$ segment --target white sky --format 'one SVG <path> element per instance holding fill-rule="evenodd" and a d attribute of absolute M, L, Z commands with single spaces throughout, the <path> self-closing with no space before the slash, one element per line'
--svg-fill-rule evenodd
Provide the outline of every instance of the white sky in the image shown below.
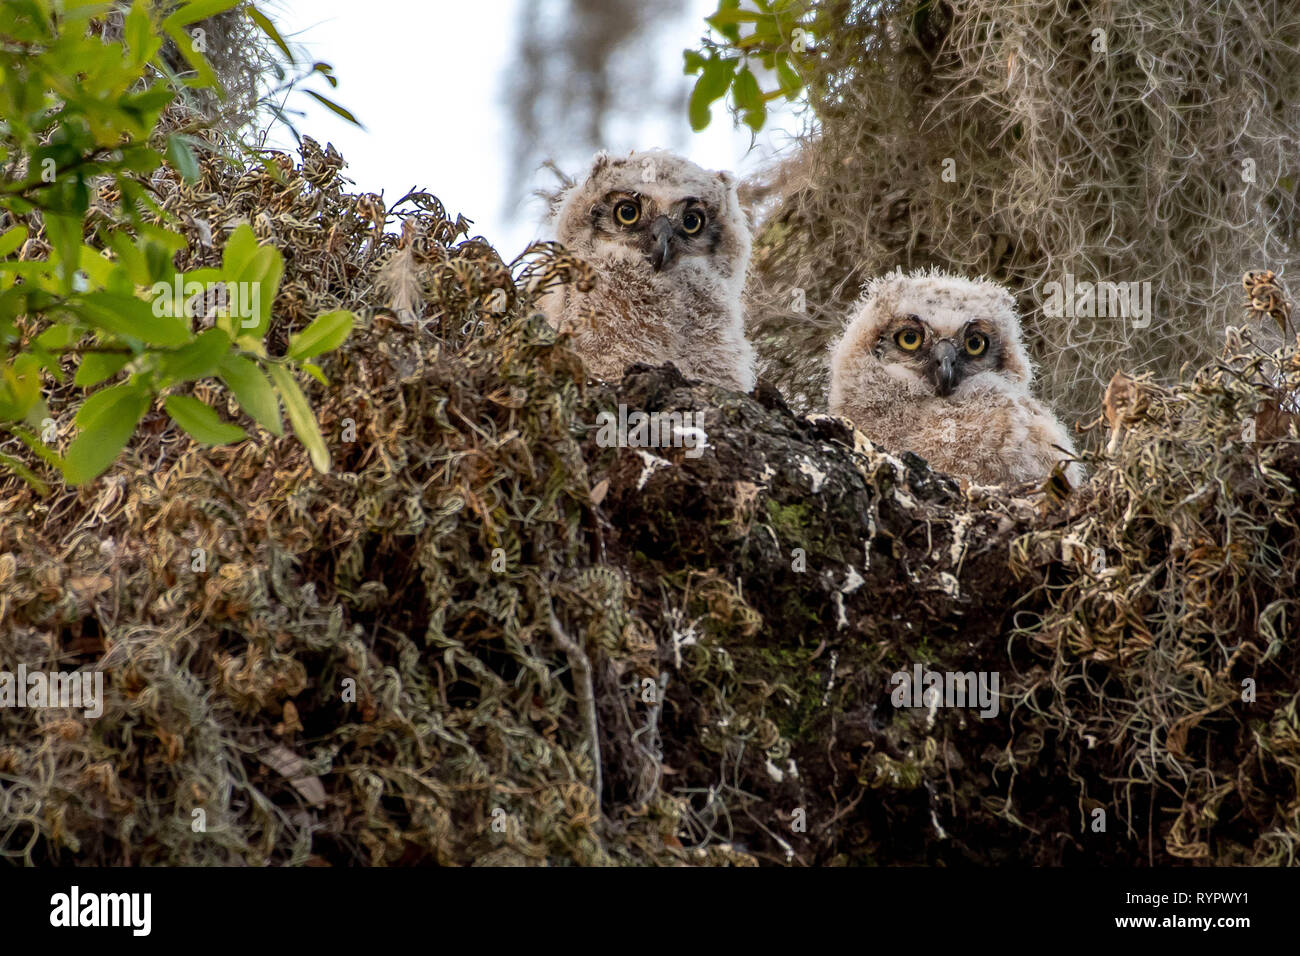
<path fill-rule="evenodd" d="M 438 195 L 453 217 L 459 212 L 475 222 L 472 231 L 494 243 L 507 262 L 542 232 L 540 202 L 526 201 L 514 210 L 503 209 L 510 142 L 505 96 L 515 41 L 516 4 L 527 0 L 277 0 L 264 7 L 292 46 L 304 48 L 311 58 L 332 64 L 340 86 L 332 91 L 318 78 L 307 84 L 350 110 L 366 128 L 356 129 L 302 93 L 294 93 L 288 105 L 307 114 L 297 124 L 300 132 L 338 148 L 348 162 L 345 175 L 356 182 L 356 191 L 381 192 L 390 204 L 416 186 Z M 780 114 L 773 110 L 757 148 L 751 152 L 749 130 L 734 130 L 730 115 L 721 104 L 714 104 L 712 124 L 702 133 L 691 133 L 685 113 L 672 119 L 628 117 L 611 124 L 619 141 L 604 144 L 613 151 L 660 146 L 678 149 L 704 167 L 750 172 L 786 137 L 776 128 Z M 717 8 L 717 0 L 688 0 L 686 16 L 655 34 L 662 50 L 660 69 L 689 85 L 695 78 L 681 76 L 682 50 L 693 46 L 706 28 L 703 18 Z M 441 145 L 443 130 L 454 126 L 461 143 L 450 149 Z M 292 148 L 292 137 L 284 130 L 272 143 Z M 554 183 L 550 174 L 538 173 L 536 183 Z"/>

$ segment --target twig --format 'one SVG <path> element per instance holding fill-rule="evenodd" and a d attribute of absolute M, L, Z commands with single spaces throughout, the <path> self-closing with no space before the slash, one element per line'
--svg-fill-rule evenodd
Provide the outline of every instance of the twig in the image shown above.
<path fill-rule="evenodd" d="M 599 812 L 603 789 L 599 733 L 590 663 L 585 651 L 565 633 L 552 608 L 548 611 L 550 629 L 557 643 L 567 654 L 570 666 L 575 676 L 575 685 L 579 704 L 590 741 L 594 770 L 593 788 L 597 798 L 597 808 Z"/>

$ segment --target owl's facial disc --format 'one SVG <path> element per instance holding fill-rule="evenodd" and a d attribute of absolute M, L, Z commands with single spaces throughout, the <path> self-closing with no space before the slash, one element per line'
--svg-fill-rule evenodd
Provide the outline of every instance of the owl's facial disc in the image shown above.
<path fill-rule="evenodd" d="M 892 321 L 882 334 L 875 349 L 876 356 L 893 374 L 928 383 L 940 398 L 950 397 L 964 381 L 980 373 L 1001 368 L 1001 351 L 990 324 L 978 319 L 969 322 L 937 320 L 933 323 L 914 314 L 907 314 Z"/>
<path fill-rule="evenodd" d="M 721 238 L 721 230 L 706 203 L 694 197 L 679 198 L 655 197 L 649 194 L 617 189 L 608 193 L 591 208 L 590 221 L 595 234 L 639 251 L 656 273 L 671 268 L 685 256 L 714 253 Z"/>

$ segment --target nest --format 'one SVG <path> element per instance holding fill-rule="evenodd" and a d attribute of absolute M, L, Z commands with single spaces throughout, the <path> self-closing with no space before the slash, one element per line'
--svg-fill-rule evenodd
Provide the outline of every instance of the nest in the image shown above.
<path fill-rule="evenodd" d="M 106 676 L 102 716 L 66 709 L 0 708 L 0 854 L 27 864 L 441 865 L 1066 862 L 1080 858 L 1092 805 L 1124 806 L 1125 838 L 1109 841 L 1099 862 L 1293 862 L 1299 833 L 1296 488 L 1300 477 L 1293 403 L 1300 381 L 1294 350 L 1265 353 L 1239 332 L 1229 355 L 1183 386 L 1125 378 L 1109 394 L 1111 450 L 1094 454 L 1091 484 L 1058 500 L 1035 489 L 964 489 L 912 456 L 897 459 L 830 418 L 797 418 L 770 387 L 746 396 L 683 381 L 672 369 L 635 369 L 620 385 L 591 387 L 577 355 L 536 314 L 534 298 L 554 282 L 592 283 L 591 271 L 556 246 L 538 245 L 510 264 L 424 192 L 394 203 L 346 192 L 342 156 L 307 139 L 300 155 L 241 165 L 205 155 L 197 184 L 162 170 L 151 185 L 188 236 L 180 268 L 216 264 L 225 236 L 244 221 L 286 254 L 270 338 L 273 352 L 318 312 L 348 307 L 361 317 L 351 338 L 321 361 L 328 383 L 308 387 L 334 466 L 320 475 L 297 440 L 262 433 L 234 446 L 204 449 L 152 411 L 120 460 L 92 486 L 40 495 L 14 476 L 0 482 L 0 662 L 48 671 L 99 670 Z M 889 707 L 888 675 L 912 661 L 1004 672 L 1011 702 L 999 720 L 897 713 Z M 599 448 L 593 437 L 596 414 L 622 403 L 639 409 L 704 409 L 711 452 L 691 459 L 680 449 Z M 1253 312 L 1289 312 L 1277 280 L 1260 272 L 1247 281 Z M 80 394 L 50 384 L 49 409 L 65 444 Z M 88 239 L 117 221 L 102 203 Z M 221 407 L 223 392 L 201 383 L 196 392 Z"/>

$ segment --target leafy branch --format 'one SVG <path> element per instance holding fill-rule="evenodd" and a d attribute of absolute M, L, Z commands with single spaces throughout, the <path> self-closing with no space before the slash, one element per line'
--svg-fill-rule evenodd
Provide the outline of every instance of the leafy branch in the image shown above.
<path fill-rule="evenodd" d="M 224 244 L 221 266 L 179 273 L 173 259 L 187 243 L 152 197 L 146 177 L 165 162 L 191 182 L 202 176 L 190 135 L 199 128 L 163 130 L 160 119 L 183 85 L 222 93 L 211 67 L 188 31 L 207 18 L 241 7 L 292 63 L 294 57 L 269 19 L 244 0 L 187 0 L 165 15 L 152 0 L 117 4 L 124 16 L 121 40 L 107 42 L 90 27 L 105 6 L 54 0 L 0 5 L 0 163 L 26 174 L 0 188 L 0 429 L 18 443 L 0 454 L 0 467 L 18 475 L 41 495 L 50 487 L 38 469 L 50 468 L 71 485 L 92 481 L 114 462 L 156 399 L 175 424 L 203 445 L 246 440 L 244 427 L 223 420 L 217 410 L 186 393 L 193 382 L 217 379 L 256 424 L 279 437 L 285 416 L 318 470 L 330 467 L 326 444 L 296 376 L 300 369 L 325 381 L 312 359 L 341 345 L 355 322 L 347 311 L 326 312 L 292 337 L 285 356 L 269 356 L 265 343 L 285 260 L 277 248 L 259 243 L 247 223 L 234 230 Z M 77 432 L 62 455 L 53 446 L 46 388 L 67 380 L 67 362 L 73 362 L 72 386 L 88 391 L 73 420 Z M 92 190 L 102 196 L 110 183 L 124 226 L 86 240 Z M 213 290 L 238 294 L 203 310 L 208 321 L 195 323 L 186 303 Z M 166 38 L 170 38 L 191 70 L 179 77 L 160 56 Z M 315 63 L 311 70 L 335 84 L 329 65 Z"/>
<path fill-rule="evenodd" d="M 809 6 L 808 0 L 753 0 L 755 9 L 741 9 L 739 0 L 720 0 L 718 9 L 705 20 L 715 35 L 705 35 L 698 50 L 684 50 L 684 73 L 698 77 L 689 100 L 689 117 L 693 130 L 700 131 L 711 123 L 711 105 L 730 94 L 732 111 L 756 133 L 766 123 L 769 102 L 779 99 L 795 102 L 805 86 L 800 60 L 812 54 Z M 758 75 L 776 86 L 765 91 Z"/>

